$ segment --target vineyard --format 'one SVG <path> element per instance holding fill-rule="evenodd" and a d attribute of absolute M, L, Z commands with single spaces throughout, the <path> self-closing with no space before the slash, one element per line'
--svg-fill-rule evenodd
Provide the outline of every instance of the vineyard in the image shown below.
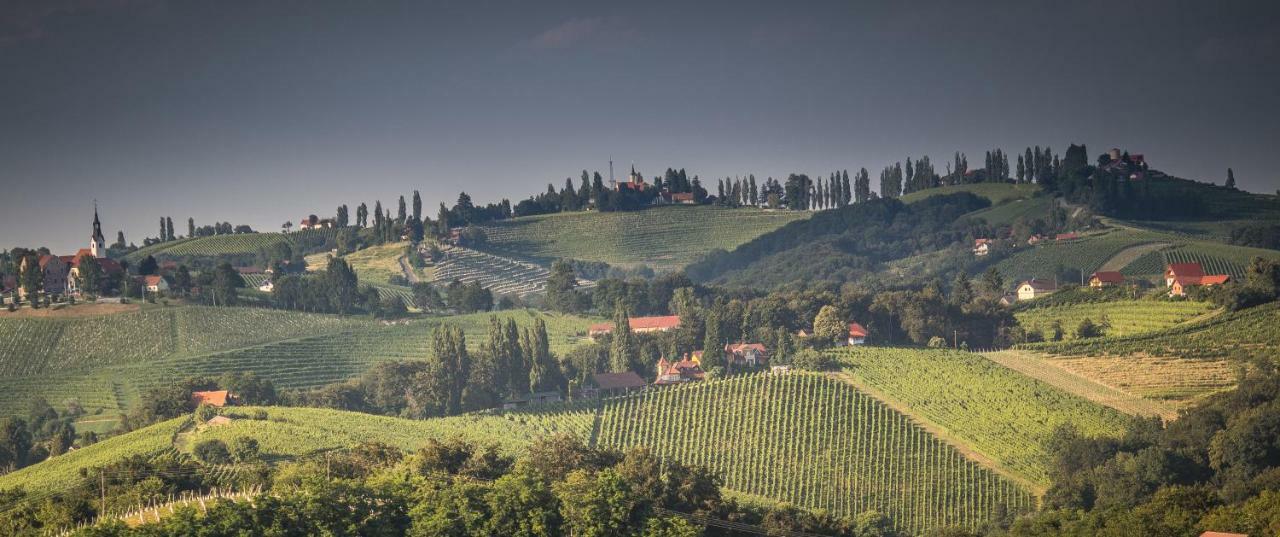
<path fill-rule="evenodd" d="M 968 192 L 987 199 L 995 206 L 1011 201 L 1029 198 L 1040 191 L 1040 186 L 1032 183 L 1015 184 L 1011 183 L 972 183 L 968 184 L 952 185 L 931 188 L 917 191 L 900 196 L 903 203 L 910 203 L 922 200 L 928 197 L 952 194 L 960 192 Z"/>
<path fill-rule="evenodd" d="M 1048 241 L 1032 247 L 1025 247 L 998 263 L 996 267 L 1007 280 L 1018 281 L 1034 278 L 1051 279 L 1062 269 L 1076 269 L 1086 276 L 1097 270 L 1115 255 L 1128 248 L 1141 244 L 1159 241 L 1167 237 L 1155 233 L 1124 229 L 1115 229 L 1096 235 L 1089 235 L 1077 240 L 1060 242 Z"/>
<path fill-rule="evenodd" d="M 0 492 L 20 487 L 37 494 L 46 494 L 50 491 L 64 490 L 84 478 L 79 472 L 133 456 L 152 457 L 172 449 L 173 436 L 190 422 L 191 417 L 179 417 L 107 439 L 25 468 L 0 476 Z"/>
<path fill-rule="evenodd" d="M 884 394 L 914 416 L 936 425 L 1004 468 L 1038 485 L 1047 485 L 1049 457 L 1044 446 L 1054 429 L 1061 424 L 1073 424 L 1088 436 L 1120 435 L 1130 420 L 1120 413 L 999 365 L 979 355 L 958 351 L 881 348 L 846 348 L 832 352 L 855 381 Z"/>
<path fill-rule="evenodd" d="M 992 225 L 1012 224 L 1021 219 L 1033 220 L 1039 218 L 1043 218 L 1049 211 L 1052 206 L 1053 198 L 1046 196 L 1037 196 L 1025 199 L 1014 199 L 965 215 L 971 218 L 979 218 Z"/>
<path fill-rule="evenodd" d="M 1131 383 L 1121 381 L 1119 387 L 1112 386 L 1090 377 L 1103 376 L 1096 373 L 1089 376 L 1073 371 L 1066 360 L 1049 359 L 1028 351 L 1009 350 L 984 353 L 983 355 L 994 362 L 1084 398 L 1134 416 L 1157 416 L 1167 420 L 1177 419 L 1177 410 L 1171 406 L 1158 401 L 1144 398 L 1126 391 L 1136 387 Z"/>
<path fill-rule="evenodd" d="M 715 248 L 728 250 L 795 220 L 807 218 L 809 213 L 801 211 L 771 211 L 747 208 L 732 209 L 707 206 L 682 207 L 668 206 L 628 212 L 579 212 L 527 217 L 495 222 L 482 226 L 488 240 L 484 248 L 500 255 L 509 253 L 518 258 L 532 258 L 541 262 L 561 258 L 604 262 L 619 266 L 647 265 L 657 270 L 677 270 Z"/>
<path fill-rule="evenodd" d="M 897 412 L 844 383 L 819 374 L 795 373 L 787 375 L 759 374 L 647 392 L 641 395 L 612 400 L 605 405 L 598 442 L 601 446 L 622 449 L 644 445 L 662 456 L 706 466 L 722 476 L 725 488 L 849 517 L 872 509 L 889 515 L 900 529 L 915 533 L 940 525 L 975 526 L 988 519 L 1000 505 L 1016 513 L 1034 508 L 1035 498 L 1012 481 L 974 463 Z"/>
<path fill-rule="evenodd" d="M 38 367 L 14 358 L 4 362 L 29 372 L 0 375 L 0 415 L 25 412 L 32 397 L 42 396 L 55 405 L 73 398 L 88 410 L 115 413 L 127 408 L 143 390 L 172 380 L 194 376 L 214 376 L 233 371 L 253 371 L 283 388 L 308 388 L 355 377 L 373 364 L 388 360 L 420 360 L 429 356 L 432 328 L 445 322 L 463 328 L 471 348 L 477 348 L 487 334 L 489 315 L 515 320 L 519 326 L 530 327 L 536 317 L 546 322 L 552 351 L 561 355 L 584 340 L 587 328 L 594 321 L 588 318 L 518 310 L 432 318 L 404 323 L 382 323 L 363 319 L 249 308 L 189 308 L 151 309 L 141 313 L 114 316 L 157 314 L 178 336 L 166 340 L 176 342 L 159 352 L 137 355 L 126 345 L 115 350 L 105 346 L 94 351 L 95 360 L 71 362 L 50 360 Z M 126 329 L 151 326 L 147 321 L 122 325 Z M 24 356 L 20 350 L 8 356 Z"/>
<path fill-rule="evenodd" d="M 362 284 L 381 285 L 389 285 L 392 276 L 406 277 L 399 262 L 409 246 L 409 242 L 396 242 L 373 246 L 355 251 L 342 257 L 352 266 Z M 321 264 L 317 269 L 325 267 Z"/>
<path fill-rule="evenodd" d="M 1210 312 L 1213 307 L 1207 303 L 1187 301 L 1149 300 L 1119 300 L 1105 302 L 1076 304 L 1047 307 L 1035 307 L 1019 311 L 1014 314 L 1020 325 L 1028 331 L 1038 331 L 1043 334 L 1050 334 L 1053 322 L 1059 322 L 1063 328 L 1065 339 L 1076 339 L 1075 329 L 1083 319 L 1088 319 L 1095 323 L 1109 322 L 1109 326 L 1105 330 L 1105 336 L 1123 336 L 1147 333 L 1166 329 Z"/>
<path fill-rule="evenodd" d="M 477 282 L 497 295 L 514 295 L 522 297 L 532 294 L 544 292 L 549 271 L 542 266 L 461 247 L 446 247 L 443 251 L 443 258 L 437 264 L 434 271 L 434 280 L 437 285 L 445 285 L 455 280 L 465 283 Z M 579 286 L 586 288 L 593 286 L 594 282 L 579 280 Z"/>
<path fill-rule="evenodd" d="M 336 229 L 326 229 L 304 230 L 288 234 L 278 233 L 256 233 L 216 235 L 205 237 L 183 239 L 159 243 L 138 250 L 123 258 L 131 264 L 136 264 L 148 255 L 160 258 L 195 257 L 213 257 L 227 255 L 255 255 L 262 249 L 284 242 L 297 249 L 308 243 L 328 241 L 336 235 Z"/>
<path fill-rule="evenodd" d="M 1228 358 L 1273 357 L 1280 348 L 1280 307 L 1280 303 L 1272 303 L 1240 311 L 1227 313 L 1196 321 L 1177 325 L 1164 330 L 1125 336 L 1107 336 L 1082 340 L 1028 344 L 1021 347 L 1057 355 L 1082 356 L 1116 356 L 1145 355 L 1207 360 Z"/>

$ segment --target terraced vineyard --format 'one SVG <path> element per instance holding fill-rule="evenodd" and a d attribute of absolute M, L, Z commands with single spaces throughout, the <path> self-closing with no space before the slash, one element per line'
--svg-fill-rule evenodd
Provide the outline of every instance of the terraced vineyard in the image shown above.
<path fill-rule="evenodd" d="M 77 450 L 19 470 L 0 476 L 0 490 L 9 490 L 19 487 L 39 495 L 64 490 L 88 478 L 80 475 L 80 470 L 97 467 L 132 456 L 152 457 L 171 449 L 174 435 L 190 421 L 191 417 L 180 417 L 127 433 L 112 437 Z"/>
<path fill-rule="evenodd" d="M 1047 486 L 1049 457 L 1043 446 L 1059 424 L 1071 423 L 1090 436 L 1122 434 L 1130 419 L 1121 413 L 996 364 L 979 355 L 958 351 L 882 348 L 842 348 L 831 352 L 855 379 L 891 399 L 912 415 L 935 425 L 1002 467 L 1036 484 Z"/>
<path fill-rule="evenodd" d="M 1157 416 L 1169 421 L 1177 418 L 1177 410 L 1172 406 L 1128 392 L 1135 386 L 1127 382 L 1117 387 L 1105 383 L 1099 378 L 1092 378 L 1072 370 L 1066 360 L 1057 360 L 1049 359 L 1028 351 L 1009 350 L 983 353 L 985 357 L 999 364 L 1084 398 L 1116 409 L 1127 414 L 1138 416 Z"/>
<path fill-rule="evenodd" d="M 1084 356 L 1119 356 L 1142 355 L 1210 360 L 1232 357 L 1273 357 L 1280 349 L 1280 308 L 1280 303 L 1272 303 L 1236 312 L 1227 313 L 1196 322 L 1180 324 L 1164 330 L 1125 336 L 1111 336 L 1081 340 L 1027 344 L 1019 347 L 1057 355 Z"/>
<path fill-rule="evenodd" d="M 725 488 L 849 517 L 872 509 L 889 515 L 899 529 L 915 534 L 942 525 L 974 527 L 990 518 L 999 505 L 1017 513 L 1035 508 L 1034 497 L 1014 482 L 976 464 L 893 409 L 843 383 L 820 374 L 794 373 L 787 375 L 758 374 L 646 392 L 641 395 L 610 400 L 604 408 L 598 443 L 611 448 L 649 447 L 662 456 L 706 466 L 723 476 Z"/>
<path fill-rule="evenodd" d="M 1019 311 L 1013 315 L 1027 331 L 1039 331 L 1043 334 L 1048 334 L 1054 321 L 1060 322 L 1066 339 L 1074 339 L 1076 328 L 1084 318 L 1100 324 L 1105 318 L 1110 325 L 1104 333 L 1110 336 L 1122 336 L 1146 333 L 1162 330 L 1205 314 L 1212 310 L 1213 306 L 1207 303 L 1187 301 L 1149 300 L 1121 300 L 1105 302 L 1038 307 Z"/>
<path fill-rule="evenodd" d="M 1043 218 L 1048 212 L 1052 205 L 1053 199 L 1047 196 L 1037 196 L 1025 199 L 1012 199 L 982 210 L 971 213 L 967 216 L 974 218 L 980 218 L 993 225 L 1012 224 L 1021 219 L 1033 220 L 1037 218 Z"/>
<path fill-rule="evenodd" d="M 677 270 L 715 248 L 730 250 L 758 236 L 795 220 L 807 218 L 809 213 L 801 211 L 770 211 L 748 208 L 732 209 L 708 206 L 668 206 L 628 212 L 581 212 L 525 217 L 482 225 L 487 237 L 486 249 L 496 254 L 537 261 L 541 264 L 559 258 L 599 261 L 619 266 L 647 265 L 658 270 Z"/>
<path fill-rule="evenodd" d="M 465 283 L 477 282 L 497 295 L 513 295 L 522 297 L 532 294 L 544 292 L 549 271 L 540 265 L 516 260 L 466 248 L 456 247 L 447 247 L 443 250 L 444 258 L 437 263 L 434 272 L 434 282 L 438 285 L 446 285 L 455 280 Z M 580 279 L 579 286 L 585 288 L 594 287 L 594 282 Z"/>
<path fill-rule="evenodd" d="M 317 229 L 305 230 L 287 234 L 279 233 L 263 233 L 231 234 L 183 239 L 155 244 L 138 250 L 124 257 L 131 264 L 135 264 L 150 254 L 158 258 L 195 257 L 208 257 L 224 255 L 253 255 L 265 248 L 281 242 L 287 243 L 297 249 L 301 244 L 332 239 L 336 234 L 337 229 Z"/>

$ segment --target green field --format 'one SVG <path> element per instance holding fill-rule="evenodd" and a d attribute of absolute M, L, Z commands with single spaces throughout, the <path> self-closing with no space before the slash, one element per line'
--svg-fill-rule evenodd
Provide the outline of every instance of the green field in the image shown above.
<path fill-rule="evenodd" d="M 356 273 L 361 283 L 376 285 L 388 285 L 392 276 L 405 276 L 398 260 L 404 255 L 409 242 L 395 242 L 370 247 L 355 251 L 343 257 L 351 266 Z M 315 268 L 324 268 L 322 265 Z"/>
<path fill-rule="evenodd" d="M 1015 184 L 1011 183 L 974 183 L 957 185 L 944 186 L 917 191 L 904 195 L 900 199 L 905 203 L 910 203 L 924 199 L 931 196 L 951 194 L 961 192 L 969 192 L 981 197 L 988 198 L 994 207 L 1013 200 L 1030 198 L 1040 191 L 1040 185 L 1032 183 Z"/>
<path fill-rule="evenodd" d="M 785 375 L 758 374 L 647 392 L 640 396 L 611 400 L 605 408 L 598 439 L 599 445 L 620 448 L 647 446 L 664 456 L 707 466 L 722 475 L 727 489 L 848 516 L 874 509 L 889 515 L 899 528 L 916 534 L 930 527 L 949 525 L 973 527 L 989 518 L 999 504 L 1016 513 L 1034 508 L 1034 496 L 1015 482 L 977 465 L 897 412 L 847 384 L 817 373 L 793 373 Z"/>
<path fill-rule="evenodd" d="M 1066 339 L 1074 339 L 1076 328 L 1084 318 L 1100 324 L 1104 319 L 1111 325 L 1104 331 L 1107 336 L 1125 336 L 1152 332 L 1166 329 L 1210 312 L 1214 307 L 1207 303 L 1188 301 L 1154 300 L 1118 300 L 1105 302 L 1034 307 L 1017 311 L 1014 316 L 1027 331 L 1037 330 L 1044 334 L 1049 334 L 1054 321 L 1060 321 Z"/>
<path fill-rule="evenodd" d="M 1206 360 L 1230 358 L 1274 358 L 1280 348 L 1280 303 L 1270 303 L 1241 311 L 1226 313 L 1193 322 L 1179 324 L 1159 331 L 1123 336 L 1111 336 L 1081 340 L 1028 344 L 1020 347 L 1052 354 L 1078 356 L 1132 355 L 1136 354 Z"/>
<path fill-rule="evenodd" d="M 1125 415 L 999 365 L 979 355 L 959 351 L 861 347 L 832 351 L 854 382 L 880 393 L 910 414 L 933 424 L 1006 470 L 1040 486 L 1047 486 L 1049 458 L 1044 446 L 1054 429 L 1061 424 L 1072 424 L 1089 436 L 1122 434 L 1130 419 Z"/>
<path fill-rule="evenodd" d="M 192 420 L 188 415 L 163 422 L 141 429 L 109 438 L 94 444 L 0 476 L 0 490 L 7 490 L 19 487 L 38 495 L 65 490 L 90 477 L 81 476 L 80 471 L 102 466 L 132 456 L 152 457 L 172 449 L 174 436 Z"/>
<path fill-rule="evenodd" d="M 618 266 L 647 265 L 657 270 L 677 270 L 714 248 L 730 250 L 760 235 L 793 221 L 810 217 L 810 213 L 802 211 L 772 211 L 750 208 L 733 209 L 707 206 L 667 206 L 627 212 L 576 212 L 518 218 L 483 225 L 488 241 L 482 248 L 497 254 L 543 261 L 561 258 L 603 262 Z"/>
<path fill-rule="evenodd" d="M 442 323 L 458 324 L 465 332 L 470 346 L 477 347 L 486 335 L 490 313 L 425 318 L 392 325 L 361 317 L 343 317 L 250 308 L 165 307 L 81 321 L 7 320 L 0 324 L 7 374 L 0 377 L 0 415 L 25 413 L 33 397 L 42 396 L 56 406 L 74 398 L 92 414 L 114 415 L 128 408 L 143 390 L 161 383 L 192 376 L 214 376 L 233 371 L 254 371 L 282 388 L 307 388 L 355 377 L 377 362 L 395 359 L 412 360 L 429 357 L 431 329 Z M 502 319 L 513 318 L 522 326 L 529 326 L 540 316 L 547 324 L 552 351 L 561 354 L 584 340 L 587 328 L 595 320 L 581 317 L 514 310 L 492 313 Z M 96 347 L 85 342 L 63 343 L 70 332 L 99 334 L 118 332 Z M 140 353 L 128 341 L 133 338 L 156 338 L 166 343 L 149 345 Z M 47 349 L 40 361 L 27 362 L 28 346 Z M 59 354 L 64 344 L 76 349 L 79 354 Z M 90 323 L 87 329 L 76 323 Z"/>
<path fill-rule="evenodd" d="M 263 233 L 231 234 L 182 239 L 160 243 L 145 247 L 127 255 L 124 259 L 131 264 L 136 264 L 148 255 L 158 258 L 211 257 L 226 255 L 254 255 L 264 248 L 283 242 L 296 249 L 305 244 L 322 243 L 336 236 L 336 229 L 327 229 L 305 230 L 286 234 L 273 232 Z"/>
<path fill-rule="evenodd" d="M 734 493 L 852 516 L 872 509 L 889 515 L 899 528 L 916 534 L 937 525 L 976 527 L 1001 508 L 1016 513 L 1034 509 L 1036 497 L 1018 483 L 978 465 L 901 414 L 843 382 L 821 374 L 798 372 L 786 375 L 758 374 L 652 391 L 606 401 L 551 405 L 532 409 L 485 412 L 431 420 L 409 420 L 332 410 L 268 407 L 268 420 L 253 420 L 254 408 L 227 408 L 223 412 L 234 419 L 230 425 L 200 428 L 176 435 L 180 421 L 168 422 L 22 470 L 18 477 L 0 477 L 0 490 L 24 482 L 53 488 L 75 480 L 79 469 L 101 464 L 112 454 L 159 454 L 174 446 L 183 453 L 197 442 L 212 438 L 229 441 L 242 436 L 254 436 L 267 460 L 296 457 L 376 440 L 410 451 L 429 438 L 462 437 L 472 441 L 498 444 L 507 453 L 518 453 L 538 437 L 556 433 L 574 434 L 594 446 L 623 449 L 643 446 L 673 460 L 704 465 L 721 475 L 726 489 Z"/>

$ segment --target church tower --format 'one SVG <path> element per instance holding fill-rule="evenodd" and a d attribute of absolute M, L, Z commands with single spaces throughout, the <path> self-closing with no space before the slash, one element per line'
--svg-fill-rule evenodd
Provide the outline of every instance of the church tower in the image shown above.
<path fill-rule="evenodd" d="M 106 243 L 102 232 L 96 204 L 95 201 L 95 211 L 93 223 L 93 229 L 90 242 L 90 251 L 93 257 L 98 258 L 105 257 L 106 251 Z"/>

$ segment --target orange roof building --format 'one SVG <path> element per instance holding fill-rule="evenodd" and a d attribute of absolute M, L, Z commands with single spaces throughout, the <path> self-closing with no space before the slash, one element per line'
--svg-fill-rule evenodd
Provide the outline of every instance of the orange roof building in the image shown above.
<path fill-rule="evenodd" d="M 634 317 L 629 319 L 629 326 L 633 332 L 638 333 L 661 331 L 668 331 L 679 327 L 680 323 L 680 316 L 666 316 Z M 612 322 L 592 324 L 589 328 L 589 335 L 594 337 L 600 335 L 611 333 L 613 326 Z"/>
<path fill-rule="evenodd" d="M 657 367 L 657 376 L 654 385 L 666 385 L 697 381 L 702 381 L 706 376 L 700 366 L 700 362 L 696 355 L 692 357 L 687 355 L 679 361 L 668 361 L 664 358 L 660 358 Z"/>
<path fill-rule="evenodd" d="M 1117 271 L 1099 271 L 1094 273 L 1090 276 L 1089 283 L 1090 287 L 1095 288 L 1099 288 L 1109 286 L 1122 284 L 1124 281 L 1124 275 Z"/>
<path fill-rule="evenodd" d="M 197 406 L 204 404 L 216 407 L 222 407 L 227 405 L 230 401 L 230 397 L 227 390 L 217 390 L 213 391 L 193 391 L 191 397 L 193 405 Z"/>

